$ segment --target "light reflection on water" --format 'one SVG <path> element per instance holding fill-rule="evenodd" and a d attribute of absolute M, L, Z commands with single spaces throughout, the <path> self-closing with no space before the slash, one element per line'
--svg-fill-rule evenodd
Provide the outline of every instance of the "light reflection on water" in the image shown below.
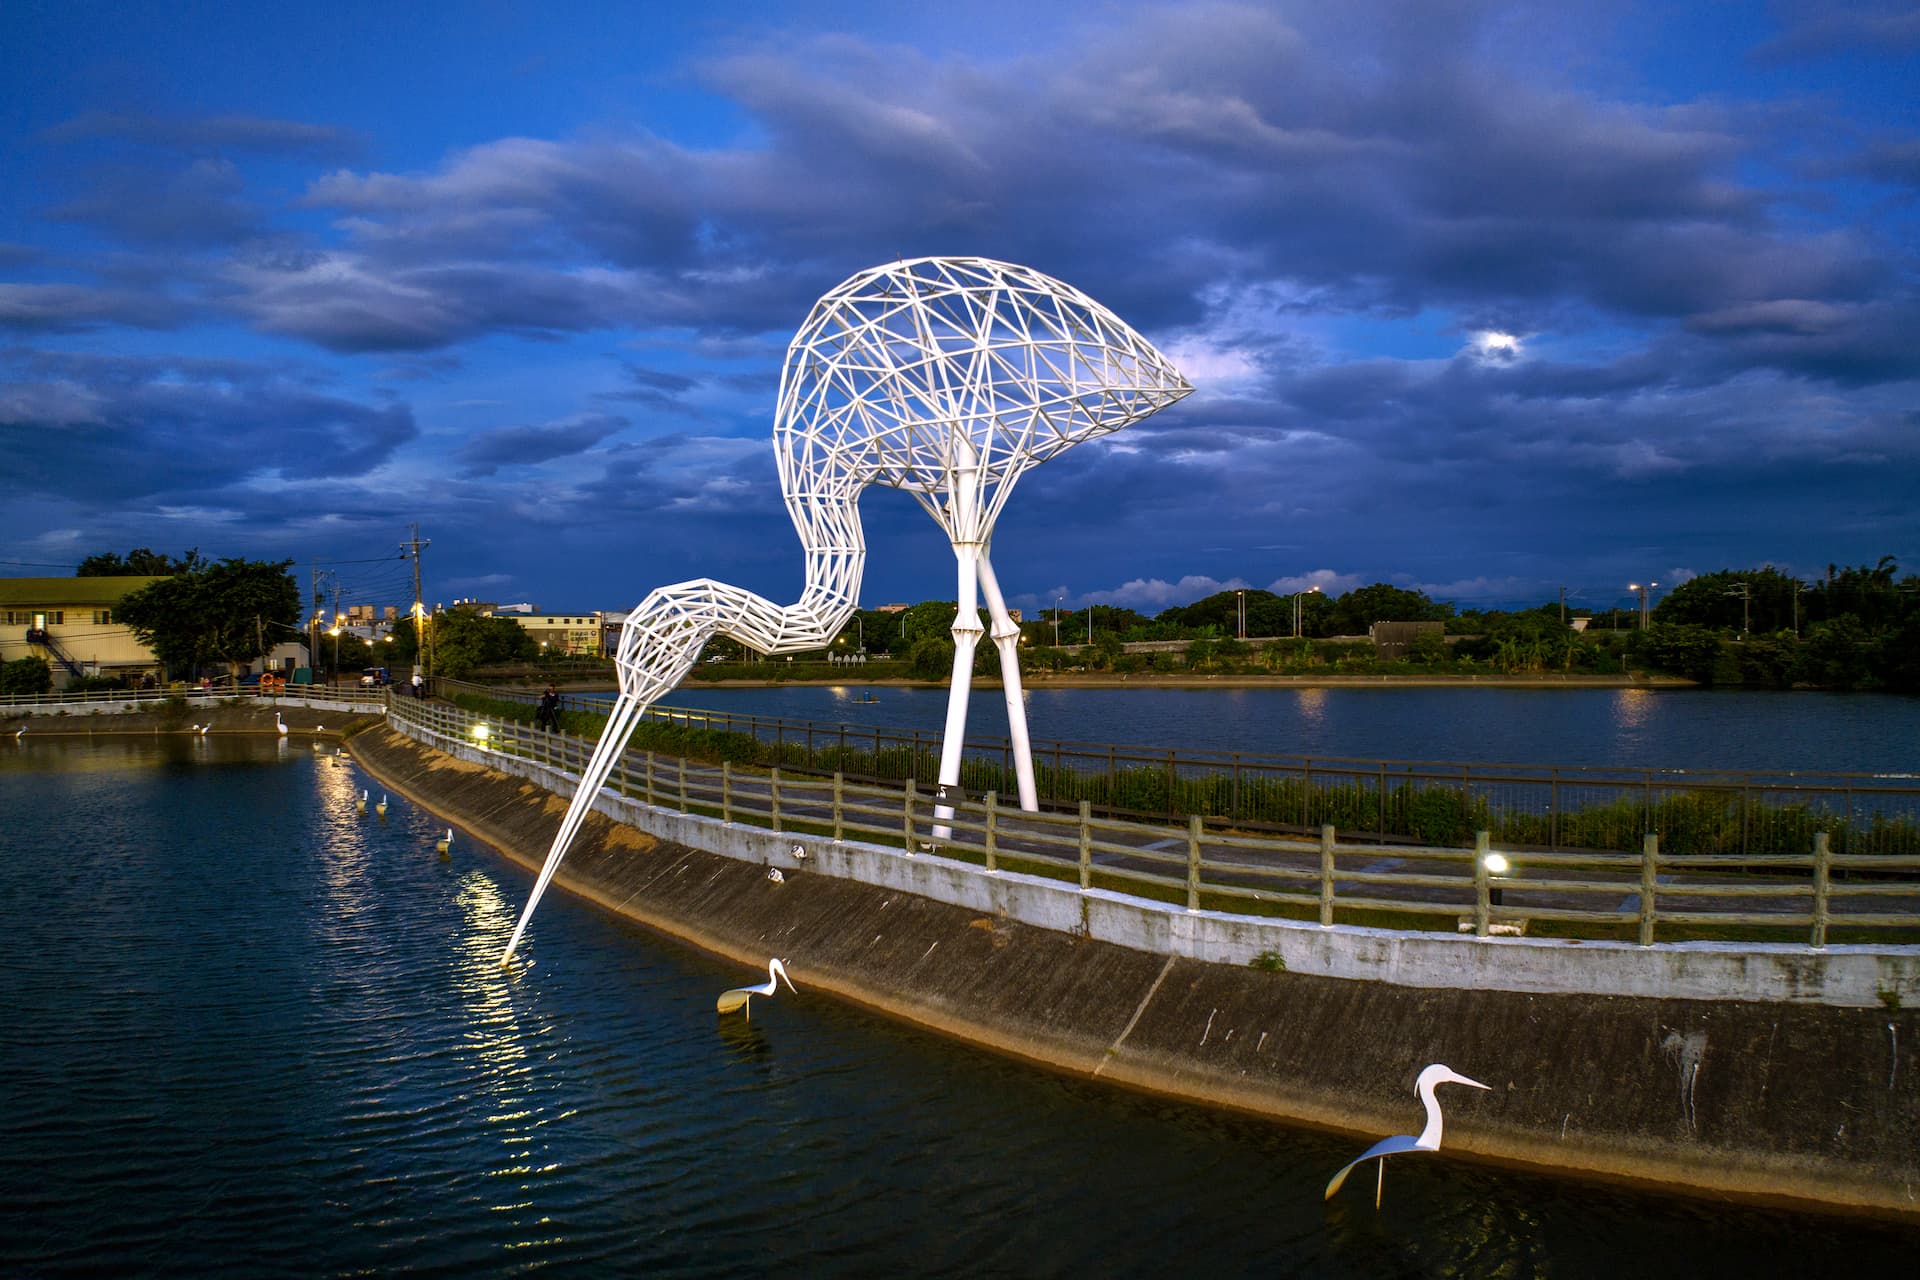
<path fill-rule="evenodd" d="M 494 1273 L 554 1265 L 630 1274 L 991 1275 L 1615 1275 L 1636 1266 L 1666 1274 L 1816 1273 L 1837 1256 L 1864 1273 L 1904 1271 L 1916 1233 L 1687 1204 L 1511 1175 L 1450 1159 L 1397 1161 L 1378 1214 L 1365 1194 L 1321 1204 L 1320 1187 L 1355 1145 L 1038 1072 L 874 1019 L 811 993 L 803 956 L 793 958 L 798 995 L 756 1003 L 751 1022 L 715 1017 L 714 995 L 755 975 L 668 943 L 560 895 L 545 903 L 514 970 L 497 964 L 530 878 L 468 841 L 442 861 L 432 844 L 443 823 L 396 797 L 387 822 L 355 812 L 361 773 L 274 746 L 221 743 L 36 745 L 0 772 L 0 894 L 22 904 L 9 925 L 9 1017 L 0 1023 L 0 1194 L 10 1209 L 0 1271 L 37 1274 Z"/>

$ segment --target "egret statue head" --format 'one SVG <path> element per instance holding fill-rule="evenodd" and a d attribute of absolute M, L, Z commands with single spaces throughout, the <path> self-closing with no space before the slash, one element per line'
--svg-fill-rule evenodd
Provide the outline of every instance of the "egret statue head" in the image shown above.
<path fill-rule="evenodd" d="M 1028 267 L 985 259 L 934 257 L 898 262 L 860 272 L 821 298 L 791 341 L 782 374 L 774 436 L 786 489 L 829 466 L 844 493 L 872 483 L 907 490 L 925 499 L 953 488 L 956 469 L 975 468 L 980 487 L 1004 488 L 1024 470 L 1078 443 L 1125 427 L 1186 396 L 1193 388 L 1163 355 L 1117 316 L 1078 290 Z"/>

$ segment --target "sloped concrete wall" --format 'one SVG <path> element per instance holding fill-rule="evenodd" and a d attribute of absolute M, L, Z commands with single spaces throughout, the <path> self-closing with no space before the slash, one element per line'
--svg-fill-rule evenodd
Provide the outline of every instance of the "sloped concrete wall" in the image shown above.
<path fill-rule="evenodd" d="M 1260 939 L 1221 944 L 1234 955 L 1193 955 L 1192 929 L 1141 933 L 1131 946 L 1106 915 L 1124 904 L 1032 893 L 1025 877 L 995 876 L 945 860 L 811 842 L 820 852 L 799 864 L 786 851 L 798 839 L 653 813 L 647 831 L 592 815 L 556 882 L 633 920 L 758 968 L 771 954 L 787 958 L 802 989 L 826 990 L 897 1017 L 1061 1069 L 1209 1104 L 1370 1135 L 1417 1130 L 1421 1116 L 1411 1088 L 1419 1067 L 1438 1060 L 1495 1087 L 1490 1094 L 1458 1089 L 1448 1096 L 1447 1149 L 1516 1165 L 1663 1185 L 1686 1191 L 1920 1219 L 1920 1012 L 1828 1004 L 1486 989 L 1474 969 L 1457 969 L 1449 986 L 1331 977 L 1294 962 L 1282 973 L 1246 968 L 1244 950 Z M 378 728 L 354 738 L 354 755 L 387 786 L 433 809 L 530 869 L 543 857 L 566 802 L 542 786 Z M 733 857 L 689 847 L 719 837 Z"/>

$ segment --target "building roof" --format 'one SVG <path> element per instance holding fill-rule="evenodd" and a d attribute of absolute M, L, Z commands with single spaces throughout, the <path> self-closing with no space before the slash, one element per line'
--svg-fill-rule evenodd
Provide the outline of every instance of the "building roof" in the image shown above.
<path fill-rule="evenodd" d="M 155 582 L 163 580 L 163 576 L 75 576 L 68 577 L 0 578 L 0 606 L 23 607 L 63 607 L 108 606 L 116 603 L 126 595 Z"/>

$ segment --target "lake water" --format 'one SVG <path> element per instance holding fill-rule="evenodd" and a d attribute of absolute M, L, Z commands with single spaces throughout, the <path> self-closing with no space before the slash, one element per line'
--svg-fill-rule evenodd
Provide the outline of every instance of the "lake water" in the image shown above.
<path fill-rule="evenodd" d="M 559 894 L 546 900 L 529 936 L 528 967 L 504 974 L 496 962 L 531 879 L 518 866 L 458 840 L 447 861 L 432 851 L 438 822 L 397 798 L 386 820 L 354 810 L 367 778 L 295 746 L 253 740 L 66 739 L 0 743 L 0 901 L 6 902 L 7 983 L 0 1033 L 0 1274 L 37 1276 L 502 1275 L 531 1271 L 656 1276 L 1518 1276 L 1910 1274 L 1920 1231 L 1701 1204 L 1513 1174 L 1443 1157 L 1396 1160 L 1378 1213 L 1365 1186 L 1322 1204 L 1325 1179 L 1364 1144 L 1097 1087 L 949 1044 L 814 994 L 796 956 L 798 994 L 754 1002 L 751 1023 L 715 1018 L 715 995 L 758 975 L 659 938 Z"/>
<path fill-rule="evenodd" d="M 1387 687 L 1168 689 L 1040 688 L 1025 695 L 1032 739 L 1137 745 L 1185 750 L 1371 759 L 1766 771 L 1920 773 L 1920 699 L 1880 694 L 1579 688 Z M 947 705 L 945 689 L 874 687 L 851 683 L 843 686 L 687 687 L 672 692 L 661 704 L 733 713 L 941 733 Z M 969 738 L 998 739 L 1007 736 L 1004 696 L 996 689 L 972 691 L 968 721 Z M 878 702 L 857 701 L 870 691 Z"/>

